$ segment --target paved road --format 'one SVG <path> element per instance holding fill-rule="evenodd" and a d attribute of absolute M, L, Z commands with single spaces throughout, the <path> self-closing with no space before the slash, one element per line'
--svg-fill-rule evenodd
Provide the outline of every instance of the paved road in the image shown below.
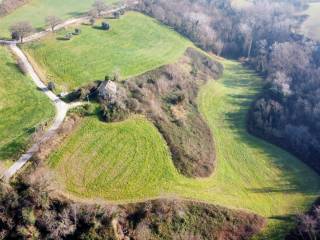
<path fill-rule="evenodd" d="M 91 19 L 90 18 L 89 16 L 85 16 L 77 18 L 72 18 L 67 20 L 56 26 L 54 30 L 56 31 L 68 26 L 75 24 L 78 24 L 87 22 Z M 48 33 L 52 32 L 52 28 L 48 28 L 42 31 L 38 32 L 37 32 L 27 37 L 25 37 L 23 42 L 25 43 L 34 41 L 46 36 Z M 4 40 L 0 39 L 0 44 L 6 45 L 17 44 L 21 42 L 14 40 Z M 127 6 L 128 5 L 124 5 L 119 7 L 102 13 L 103 14 L 109 14 L 126 8 Z M 137 2 L 132 2 L 133 5 L 139 3 Z"/>
<path fill-rule="evenodd" d="M 30 75 L 32 80 L 39 89 L 52 101 L 55 106 L 56 110 L 56 115 L 52 125 L 43 136 L 40 141 L 37 142 L 10 167 L 1 177 L 4 180 L 8 182 L 33 156 L 39 149 L 42 143 L 46 141 L 52 137 L 56 132 L 63 122 L 69 109 L 75 107 L 85 104 L 80 102 L 69 104 L 65 103 L 57 96 L 52 92 L 48 90 L 46 85 L 42 82 L 24 53 L 17 45 L 19 41 L 0 40 L 0 44 L 9 46 L 11 50 L 22 62 L 25 66 L 27 75 Z M 87 22 L 89 19 L 88 15 L 83 17 L 70 19 L 65 21 L 57 26 L 56 26 L 55 30 L 58 30 L 70 25 L 80 23 Z M 43 31 L 35 33 L 24 39 L 24 42 L 29 42 L 37 40 L 45 36 L 53 30 L 49 28 Z M 126 5 L 121 6 L 121 7 L 107 11 L 104 14 L 112 13 L 118 11 L 127 7 Z M 134 2 L 131 4 L 136 4 L 139 2 Z"/>
<path fill-rule="evenodd" d="M 14 163 L 3 175 L 3 179 L 6 181 L 9 181 L 11 177 L 17 173 L 27 162 L 27 161 L 31 159 L 34 154 L 38 151 L 41 144 L 51 138 L 56 132 L 63 122 L 69 109 L 83 104 L 82 102 L 78 102 L 70 104 L 64 102 L 57 96 L 53 92 L 48 90 L 45 84 L 44 84 L 36 73 L 31 64 L 21 49 L 15 44 L 10 43 L 9 46 L 11 50 L 17 57 L 17 58 L 21 60 L 24 65 L 26 69 L 26 73 L 31 76 L 31 78 L 35 85 L 52 101 L 55 106 L 56 110 L 56 115 L 52 125 L 43 136 L 40 141 L 36 142 L 26 153 L 21 156 L 19 160 Z"/>

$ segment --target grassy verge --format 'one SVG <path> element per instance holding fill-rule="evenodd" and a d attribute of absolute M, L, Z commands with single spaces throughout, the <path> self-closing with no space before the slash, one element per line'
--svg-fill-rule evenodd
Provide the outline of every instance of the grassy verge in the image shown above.
<path fill-rule="evenodd" d="M 59 17 L 63 19 L 67 19 L 78 16 L 88 11 L 95 0 L 53 0 L 32 0 L 31 2 L 19 8 L 10 14 L 4 17 L 0 18 L 0 37 L 10 37 L 10 33 L 8 29 L 13 23 L 21 21 L 27 21 L 31 22 L 33 26 L 39 30 L 43 29 L 45 26 L 45 18 L 50 15 L 54 15 Z M 117 0 L 106 0 L 106 3 L 110 3 L 109 4 L 117 2 Z"/>
<path fill-rule="evenodd" d="M 191 43 L 173 31 L 160 24 L 151 18 L 141 14 L 133 12 L 129 12 L 119 20 L 108 20 L 111 25 L 111 31 L 105 31 L 85 25 L 80 26 L 82 33 L 69 41 L 57 40 L 64 36 L 67 31 L 61 31 L 56 35 L 52 35 L 40 42 L 32 43 L 25 46 L 24 49 L 32 58 L 36 59 L 39 66 L 44 72 L 47 79 L 56 82 L 60 90 L 69 90 L 80 86 L 91 81 L 104 79 L 105 75 L 110 74 L 114 71 L 119 70 L 123 78 L 140 74 L 144 72 L 174 61 L 180 57 Z"/>
<path fill-rule="evenodd" d="M 17 67 L 15 62 L 10 53 L 6 48 L 0 46 L 0 57 L 1 61 L 0 68 L 0 170 L 7 167 L 25 148 L 31 134 L 35 131 L 35 127 L 39 124 L 47 121 L 54 116 L 54 108 L 51 104 L 41 92 L 37 90 L 30 79 L 22 74 Z"/>
<path fill-rule="evenodd" d="M 198 99 L 201 111 L 208 123 L 215 136 L 218 164 L 215 174 L 209 178 L 200 180 L 186 178 L 178 174 L 167 151 L 167 148 L 160 135 L 150 123 L 142 118 L 134 118 L 124 122 L 113 124 L 105 124 L 94 118 L 87 118 L 82 123 L 71 135 L 60 149 L 49 158 L 50 165 L 67 191 L 78 197 L 104 199 L 119 202 L 142 200 L 147 198 L 177 196 L 195 199 L 235 208 L 248 209 L 269 218 L 269 226 L 263 237 L 270 239 L 282 239 L 284 233 L 292 221 L 290 216 L 306 209 L 320 192 L 320 177 L 300 161 L 284 151 L 250 135 L 246 132 L 245 123 L 246 114 L 250 104 L 261 89 L 261 83 L 259 78 L 236 62 L 225 62 L 225 73 L 223 78 L 217 82 L 212 81 L 203 87 Z"/>

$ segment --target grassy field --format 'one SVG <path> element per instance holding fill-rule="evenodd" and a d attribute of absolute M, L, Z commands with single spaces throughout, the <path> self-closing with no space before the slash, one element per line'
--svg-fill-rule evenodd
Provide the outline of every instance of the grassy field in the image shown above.
<path fill-rule="evenodd" d="M 218 164 L 215 174 L 207 179 L 189 179 L 179 175 L 174 167 L 166 146 L 161 136 L 151 124 L 142 117 L 134 117 L 124 122 L 111 124 L 105 124 L 94 117 L 86 118 L 59 149 L 49 159 L 49 164 L 53 172 L 57 175 L 58 183 L 65 186 L 65 190 L 74 196 L 84 198 L 102 199 L 119 202 L 134 201 L 158 197 L 182 197 L 200 200 L 235 208 L 247 209 L 258 213 L 269 218 L 269 227 L 261 239 L 283 239 L 281 234 L 285 231 L 290 223 L 290 216 L 306 209 L 319 193 L 320 189 L 320 177 L 304 164 L 286 152 L 248 134 L 245 128 L 245 117 L 250 104 L 261 89 L 261 83 L 259 78 L 236 62 L 228 62 L 224 63 L 226 68 L 223 79 L 218 82 L 211 81 L 201 90 L 198 100 L 202 112 L 214 134 L 216 143 Z"/>
<path fill-rule="evenodd" d="M 19 8 L 10 14 L 4 17 L 0 18 L 0 37 L 10 37 L 9 27 L 14 23 L 20 21 L 27 21 L 31 22 L 33 26 L 39 30 L 45 28 L 45 18 L 50 15 L 54 15 L 59 17 L 63 19 L 67 19 L 78 16 L 88 11 L 95 0 L 92 0 L 36 0 L 31 0 L 31 2 Z M 117 0 L 104 0 L 109 4 L 117 2 Z"/>
<path fill-rule="evenodd" d="M 31 80 L 23 75 L 18 69 L 9 51 L 0 45 L 0 57 L 1 61 L 0 68 L 0 172 L 15 160 L 18 156 L 25 148 L 30 136 L 34 131 L 34 127 L 38 124 L 48 121 L 54 114 L 54 108 L 51 104 L 41 92 L 37 91 Z"/>
<path fill-rule="evenodd" d="M 315 2 L 308 5 L 310 5 L 305 14 L 309 15 L 308 19 L 305 22 L 302 27 L 302 32 L 308 36 L 309 37 L 316 40 L 320 41 L 320 2 Z"/>
<path fill-rule="evenodd" d="M 105 75 L 110 74 L 115 71 L 120 71 L 123 78 L 130 76 L 137 75 L 165 64 L 176 60 L 181 56 L 187 47 L 192 44 L 175 32 L 161 25 L 151 18 L 139 13 L 129 12 L 119 20 L 109 20 L 112 29 L 108 32 L 88 26 L 81 25 L 82 34 L 69 41 L 57 40 L 58 36 L 65 36 L 65 31 L 60 32 L 56 35 L 52 35 L 40 42 L 29 44 L 24 47 L 25 51 L 33 58 L 37 60 L 37 64 L 44 70 L 44 74 L 47 79 L 56 82 L 59 87 L 58 90 L 65 91 L 69 90 L 94 80 L 99 80 L 104 79 Z"/>

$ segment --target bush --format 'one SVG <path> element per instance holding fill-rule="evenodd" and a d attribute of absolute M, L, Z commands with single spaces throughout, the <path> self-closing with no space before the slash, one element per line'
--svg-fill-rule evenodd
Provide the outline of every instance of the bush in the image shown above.
<path fill-rule="evenodd" d="M 109 102 L 111 103 L 103 104 L 102 107 L 102 115 L 105 121 L 108 122 L 117 122 L 125 120 L 128 117 L 129 113 L 128 109 L 122 104 L 117 102 Z"/>
<path fill-rule="evenodd" d="M 11 36 L 12 40 L 19 40 L 20 38 L 19 37 L 19 33 L 14 31 L 14 32 L 11 33 Z"/>
<path fill-rule="evenodd" d="M 91 18 L 89 21 L 91 25 L 94 25 L 95 23 L 95 18 Z"/>
<path fill-rule="evenodd" d="M 72 33 L 67 33 L 64 37 L 65 40 L 71 40 L 73 35 Z"/>
<path fill-rule="evenodd" d="M 118 11 L 114 12 L 113 11 L 113 16 L 115 19 L 119 19 L 120 17 L 120 12 Z"/>
<path fill-rule="evenodd" d="M 101 28 L 104 30 L 109 30 L 110 28 L 110 27 L 109 23 L 105 22 L 102 22 L 101 24 Z"/>
<path fill-rule="evenodd" d="M 17 63 L 18 66 L 21 72 L 26 75 L 28 72 L 27 68 L 26 67 L 26 66 L 23 61 L 19 59 Z"/>
<path fill-rule="evenodd" d="M 76 35 L 80 35 L 81 33 L 81 29 L 76 28 L 73 34 Z"/>
<path fill-rule="evenodd" d="M 54 91 L 55 89 L 55 84 L 53 82 L 49 82 L 47 88 L 49 89 L 47 90 Z"/>
<path fill-rule="evenodd" d="M 174 92 L 170 94 L 166 97 L 166 101 L 171 104 L 175 105 L 182 102 L 185 98 L 185 96 L 183 92 L 181 91 L 178 91 Z"/>

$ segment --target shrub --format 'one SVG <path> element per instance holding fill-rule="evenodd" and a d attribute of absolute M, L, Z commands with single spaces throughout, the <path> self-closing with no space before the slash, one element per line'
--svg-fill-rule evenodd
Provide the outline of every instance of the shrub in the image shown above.
<path fill-rule="evenodd" d="M 102 107 L 102 115 L 105 121 L 110 122 L 116 122 L 125 120 L 128 117 L 129 113 L 128 109 L 122 104 L 118 102 L 110 102 L 106 104 L 103 104 Z"/>
<path fill-rule="evenodd" d="M 115 19 L 119 19 L 120 17 L 120 12 L 119 11 L 115 11 L 114 13 L 113 11 L 113 16 Z"/>
<path fill-rule="evenodd" d="M 109 30 L 110 28 L 110 27 L 109 23 L 105 22 L 102 22 L 101 24 L 101 28 L 104 30 Z"/>
<path fill-rule="evenodd" d="M 89 21 L 91 25 L 94 25 L 95 23 L 95 18 L 91 18 Z"/>
<path fill-rule="evenodd" d="M 64 40 L 71 40 L 73 35 L 72 33 L 68 33 L 64 36 Z"/>
<path fill-rule="evenodd" d="M 54 91 L 55 89 L 55 84 L 53 82 L 49 82 L 47 88 L 49 89 L 47 90 Z"/>
<path fill-rule="evenodd" d="M 166 97 L 166 101 L 171 104 L 175 105 L 182 102 L 185 98 L 185 96 L 183 92 L 181 91 L 176 91 L 170 94 Z"/>
<path fill-rule="evenodd" d="M 76 28 L 74 32 L 74 35 L 80 35 L 81 33 L 81 29 Z"/>
<path fill-rule="evenodd" d="M 11 36 L 12 40 L 19 40 L 19 33 L 15 31 L 11 33 Z"/>

